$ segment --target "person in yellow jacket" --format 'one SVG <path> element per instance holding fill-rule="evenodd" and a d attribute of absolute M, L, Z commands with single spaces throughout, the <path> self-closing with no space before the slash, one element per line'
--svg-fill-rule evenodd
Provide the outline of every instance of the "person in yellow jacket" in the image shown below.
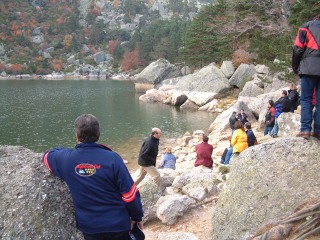
<path fill-rule="evenodd" d="M 243 123 L 242 125 L 241 121 L 237 121 L 234 126 L 236 130 L 233 132 L 231 140 L 231 146 L 228 151 L 226 155 L 224 163 L 225 165 L 229 164 L 231 157 L 232 159 L 232 154 L 236 153 L 240 153 L 247 148 L 248 148 L 247 136 L 245 130 L 244 132 Z"/>

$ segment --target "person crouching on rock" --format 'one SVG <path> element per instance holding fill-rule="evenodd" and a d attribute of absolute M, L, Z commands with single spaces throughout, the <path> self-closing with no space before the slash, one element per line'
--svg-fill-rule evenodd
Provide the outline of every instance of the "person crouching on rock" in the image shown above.
<path fill-rule="evenodd" d="M 231 140 L 231 146 L 228 150 L 224 163 L 225 165 L 229 164 L 230 161 L 233 155 L 234 154 L 238 154 L 240 153 L 247 148 L 248 148 L 247 134 L 246 133 L 244 130 L 243 125 L 241 121 L 237 121 L 235 124 L 235 129 L 236 129 L 233 134 Z"/>
<path fill-rule="evenodd" d="M 202 166 L 208 168 L 212 168 L 213 162 L 212 157 L 213 147 L 210 143 L 209 145 L 208 142 L 209 138 L 205 135 L 203 135 L 202 140 L 203 140 L 201 144 L 196 145 L 196 151 L 197 155 L 196 160 L 194 165 L 195 167 Z"/>
<path fill-rule="evenodd" d="M 165 154 L 163 154 L 161 162 L 159 168 L 167 168 L 175 170 L 176 161 L 176 157 L 173 153 L 172 155 L 172 147 L 166 147 L 165 152 Z"/>

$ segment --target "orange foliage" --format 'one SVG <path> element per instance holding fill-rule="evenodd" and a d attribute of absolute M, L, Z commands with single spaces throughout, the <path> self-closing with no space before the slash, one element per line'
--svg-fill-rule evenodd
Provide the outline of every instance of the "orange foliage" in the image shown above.
<path fill-rule="evenodd" d="M 12 31 L 15 31 L 19 29 L 19 25 L 15 22 L 12 22 L 11 26 L 8 28 Z"/>
<path fill-rule="evenodd" d="M 241 49 L 236 50 L 233 54 L 233 56 L 232 61 L 235 67 L 237 67 L 241 65 L 243 63 L 249 63 L 250 61 L 250 56 L 249 52 L 246 51 Z"/>
<path fill-rule="evenodd" d="M 43 55 L 42 57 L 41 55 L 37 57 L 36 60 L 37 61 L 42 62 L 44 58 L 43 59 Z"/>
<path fill-rule="evenodd" d="M 19 29 L 15 31 L 14 30 L 13 35 L 18 36 L 22 36 L 22 31 L 23 30 Z"/>
<path fill-rule="evenodd" d="M 108 44 L 109 52 L 113 54 L 115 51 L 117 47 L 120 43 L 118 40 L 110 40 Z"/>
<path fill-rule="evenodd" d="M 6 68 L 5 64 L 0 63 L 0 71 L 4 71 Z"/>
<path fill-rule="evenodd" d="M 6 12 L 6 9 L 4 5 L 2 5 L 0 9 L 1 12 Z"/>
<path fill-rule="evenodd" d="M 23 68 L 21 64 L 12 64 L 10 68 L 11 71 L 15 74 L 20 74 L 21 73 Z"/>
<path fill-rule="evenodd" d="M 61 71 L 63 64 L 62 60 L 58 59 L 54 59 L 51 64 L 54 71 Z"/>
<path fill-rule="evenodd" d="M 127 71 L 134 68 L 138 66 L 142 63 L 139 56 L 139 49 L 135 49 L 134 51 L 130 52 L 125 52 L 124 55 L 123 60 L 121 62 L 121 66 L 122 70 Z"/>
<path fill-rule="evenodd" d="M 92 15 L 96 16 L 96 17 L 101 15 L 101 10 L 100 10 L 96 8 L 95 8 L 90 11 Z"/>
<path fill-rule="evenodd" d="M 64 20 L 62 16 L 60 17 L 59 17 L 56 21 L 58 25 L 62 25 L 60 24 L 64 23 Z"/>
<path fill-rule="evenodd" d="M 119 8 L 119 7 L 121 4 L 121 0 L 114 0 L 113 5 L 115 8 Z"/>
<path fill-rule="evenodd" d="M 65 10 L 70 13 L 73 13 L 73 9 L 69 7 L 68 6 Z"/>

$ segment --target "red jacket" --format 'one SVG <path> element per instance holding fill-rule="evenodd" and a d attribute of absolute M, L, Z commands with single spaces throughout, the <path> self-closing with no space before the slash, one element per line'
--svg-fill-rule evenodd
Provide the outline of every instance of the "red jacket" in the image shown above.
<path fill-rule="evenodd" d="M 312 105 L 315 106 L 316 104 L 316 91 L 315 88 L 312 96 Z"/>
<path fill-rule="evenodd" d="M 196 147 L 197 158 L 195 163 L 195 167 L 202 165 L 206 167 L 211 168 L 213 164 L 213 161 L 211 156 L 213 151 L 213 146 L 207 143 L 207 142 L 203 142 L 199 144 Z"/>
<path fill-rule="evenodd" d="M 317 18 L 312 21 L 306 23 L 300 27 L 293 47 L 292 66 L 294 73 L 298 74 L 313 75 L 320 76 L 320 69 L 319 65 L 320 57 L 320 51 L 319 47 L 320 39 L 320 18 Z"/>

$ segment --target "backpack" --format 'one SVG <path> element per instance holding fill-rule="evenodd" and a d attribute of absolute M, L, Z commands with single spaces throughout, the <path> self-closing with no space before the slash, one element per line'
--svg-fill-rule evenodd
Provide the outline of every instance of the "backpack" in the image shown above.
<path fill-rule="evenodd" d="M 223 153 L 221 159 L 220 163 L 223 164 L 225 160 L 226 155 L 228 151 L 228 148 L 226 148 Z"/>
<path fill-rule="evenodd" d="M 271 121 L 272 117 L 271 111 L 269 110 L 265 116 L 265 121 L 268 122 L 266 121 Z"/>
<path fill-rule="evenodd" d="M 296 91 L 290 91 L 288 95 L 290 101 L 291 101 L 293 111 L 294 109 L 295 111 L 300 104 L 300 96 L 298 92 Z"/>
<path fill-rule="evenodd" d="M 282 102 L 281 101 L 282 112 L 290 112 L 291 110 L 291 102 L 289 98 L 284 98 Z"/>

